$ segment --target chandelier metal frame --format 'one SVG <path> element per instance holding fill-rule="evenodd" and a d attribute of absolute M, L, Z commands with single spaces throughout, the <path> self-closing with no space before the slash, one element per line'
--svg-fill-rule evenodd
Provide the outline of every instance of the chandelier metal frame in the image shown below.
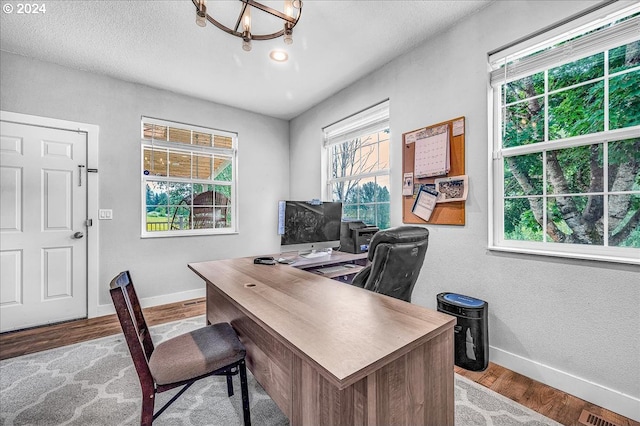
<path fill-rule="evenodd" d="M 206 12 L 206 7 L 202 0 L 191 0 L 196 8 L 196 14 L 203 14 L 206 20 L 221 30 L 227 33 L 240 38 L 246 41 L 247 37 L 251 40 L 267 40 L 277 38 L 288 33 L 290 36 L 293 29 L 300 19 L 302 12 L 302 0 L 294 1 L 294 8 L 298 10 L 297 16 L 293 17 L 253 0 L 238 0 L 243 4 L 234 27 L 230 28 L 219 22 Z M 256 34 L 252 33 L 248 34 L 243 30 L 242 25 L 243 17 L 248 7 L 254 8 L 261 11 L 276 17 L 283 21 L 283 29 L 273 33 L 267 34 Z"/>

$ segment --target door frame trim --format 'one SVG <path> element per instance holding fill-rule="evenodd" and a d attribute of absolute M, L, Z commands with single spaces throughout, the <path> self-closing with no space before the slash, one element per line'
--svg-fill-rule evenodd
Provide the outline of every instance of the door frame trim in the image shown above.
<path fill-rule="evenodd" d="M 99 291 L 99 230 L 98 211 L 98 173 L 87 173 L 87 219 L 92 219 L 92 226 L 87 228 L 87 317 L 92 318 L 98 316 Z M 99 126 L 91 124 L 25 114 L 0 110 L 0 121 L 4 121 L 17 123 L 87 133 L 87 160 L 86 169 L 93 168 L 98 170 L 98 156 Z"/>

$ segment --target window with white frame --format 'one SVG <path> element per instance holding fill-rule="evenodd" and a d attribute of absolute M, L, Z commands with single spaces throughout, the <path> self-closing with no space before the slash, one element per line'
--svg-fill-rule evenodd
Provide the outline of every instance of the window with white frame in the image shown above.
<path fill-rule="evenodd" d="M 214 234 L 237 232 L 236 186 L 236 161 L 237 135 L 233 133 L 175 122 L 142 117 L 141 126 L 142 200 L 142 237 L 157 237 Z"/>
<path fill-rule="evenodd" d="M 324 128 L 324 145 L 326 150 L 328 169 L 327 188 L 328 198 L 333 201 L 341 201 L 343 205 L 343 218 L 358 219 L 368 224 L 378 226 L 381 230 L 390 227 L 389 154 L 390 143 L 389 120 L 389 104 L 388 100 Z"/>
<path fill-rule="evenodd" d="M 500 52 L 490 55 L 492 116 L 490 192 L 491 205 L 489 243 L 491 249 L 581 258 L 640 263 L 640 72 L 640 7 L 636 4 L 633 8 L 616 12 L 605 17 L 603 12 L 589 24 L 524 50 L 511 49 L 511 53 Z"/>

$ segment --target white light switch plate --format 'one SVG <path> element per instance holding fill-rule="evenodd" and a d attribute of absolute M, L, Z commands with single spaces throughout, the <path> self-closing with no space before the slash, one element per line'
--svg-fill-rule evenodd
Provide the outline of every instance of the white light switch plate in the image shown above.
<path fill-rule="evenodd" d="M 99 220 L 112 220 L 113 218 L 113 213 L 111 209 L 99 209 Z"/>

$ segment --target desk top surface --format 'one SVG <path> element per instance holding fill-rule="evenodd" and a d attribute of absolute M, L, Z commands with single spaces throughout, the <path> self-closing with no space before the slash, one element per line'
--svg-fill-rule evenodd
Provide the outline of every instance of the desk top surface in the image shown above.
<path fill-rule="evenodd" d="M 439 312 L 313 274 L 285 264 L 267 265 L 254 265 L 252 257 L 195 263 L 188 265 L 194 272 L 228 296 L 243 313 L 254 320 L 289 348 L 322 370 L 324 375 L 345 386 L 358 380 L 449 328 L 454 326 L 456 318 Z"/>

